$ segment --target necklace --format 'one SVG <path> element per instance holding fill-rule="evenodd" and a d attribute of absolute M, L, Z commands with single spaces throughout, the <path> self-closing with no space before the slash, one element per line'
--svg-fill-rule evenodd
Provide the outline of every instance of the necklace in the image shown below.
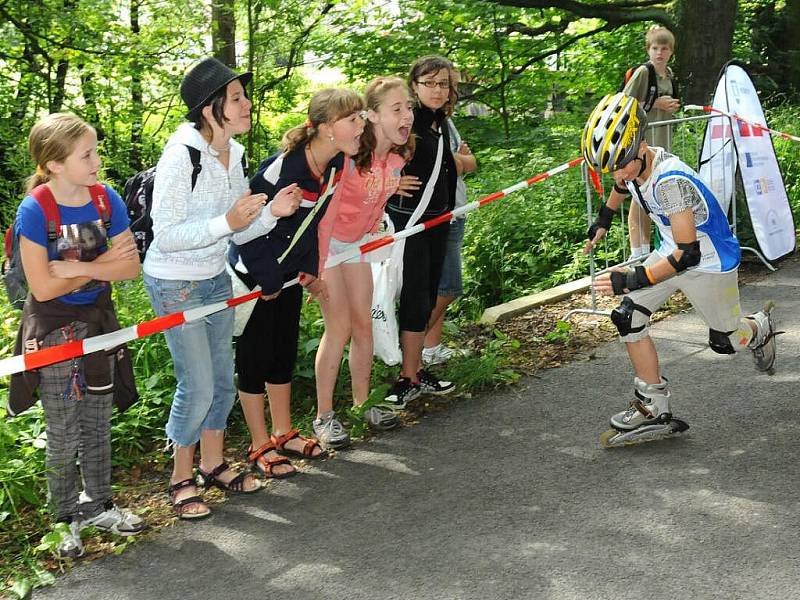
<path fill-rule="evenodd" d="M 208 146 L 209 154 L 217 158 L 221 153 L 230 151 L 230 146 L 229 144 L 221 148 L 214 147 L 209 141 Z"/>
<path fill-rule="evenodd" d="M 313 162 L 313 166 L 316 170 L 318 176 L 322 176 L 323 170 L 319 166 L 316 159 L 312 149 L 310 142 L 306 147 Z"/>

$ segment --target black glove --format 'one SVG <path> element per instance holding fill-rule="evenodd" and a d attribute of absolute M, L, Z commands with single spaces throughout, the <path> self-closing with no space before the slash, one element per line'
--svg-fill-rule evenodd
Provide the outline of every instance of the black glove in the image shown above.
<path fill-rule="evenodd" d="M 589 228 L 587 232 L 588 238 L 590 241 L 594 239 L 597 233 L 598 229 L 602 228 L 608 231 L 612 223 L 613 218 L 617 211 L 615 211 L 604 204 L 601 208 L 596 219 Z"/>
<path fill-rule="evenodd" d="M 613 271 L 610 276 L 613 291 L 615 295 L 623 295 L 631 291 L 653 285 L 648 277 L 644 266 L 637 266 L 633 269 L 621 272 L 619 271 Z"/>

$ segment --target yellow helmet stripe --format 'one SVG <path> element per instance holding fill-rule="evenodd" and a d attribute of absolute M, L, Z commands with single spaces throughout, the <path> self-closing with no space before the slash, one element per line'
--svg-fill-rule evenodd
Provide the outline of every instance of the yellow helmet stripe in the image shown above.
<path fill-rule="evenodd" d="M 611 124 L 606 131 L 605 142 L 603 146 L 601 156 L 605 154 L 608 150 L 612 140 L 613 136 L 619 122 L 625 115 L 629 114 L 629 108 L 631 108 L 635 114 L 636 106 L 632 103 L 636 103 L 636 99 L 619 94 L 616 100 L 617 105 L 625 98 L 625 105 L 622 109 L 618 111 Z M 620 145 L 618 142 L 614 156 L 610 156 L 609 165 L 615 164 L 620 152 Z M 604 172 L 611 171 L 610 167 L 607 167 Z M 624 136 L 620 135 L 620 143 Z"/>

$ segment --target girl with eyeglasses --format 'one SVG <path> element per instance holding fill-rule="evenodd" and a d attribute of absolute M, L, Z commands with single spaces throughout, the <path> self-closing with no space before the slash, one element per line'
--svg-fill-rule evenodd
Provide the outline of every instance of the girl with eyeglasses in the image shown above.
<path fill-rule="evenodd" d="M 413 157 L 404 170 L 405 175 L 416 175 L 422 185 L 408 196 L 395 195 L 388 202 L 387 211 L 397 231 L 406 228 L 413 213 L 424 199 L 426 183 L 435 175 L 432 192 L 418 222 L 433 218 L 454 208 L 457 172 L 455 161 L 450 148 L 450 137 L 446 120 L 452 113 L 457 99 L 455 71 L 451 62 L 442 56 L 426 56 L 415 61 L 410 70 L 408 81 L 415 100 L 413 132 L 416 136 L 416 149 Z M 399 323 L 402 358 L 401 372 L 385 401 L 399 410 L 424 393 L 440 395 L 450 393 L 454 388 L 453 382 L 441 381 L 422 368 L 422 352 L 425 334 L 436 299 L 439 281 L 445 256 L 449 225 L 439 225 L 406 239 L 403 268 L 403 284 L 400 296 Z M 442 149 L 439 167 L 435 168 L 441 139 Z"/>

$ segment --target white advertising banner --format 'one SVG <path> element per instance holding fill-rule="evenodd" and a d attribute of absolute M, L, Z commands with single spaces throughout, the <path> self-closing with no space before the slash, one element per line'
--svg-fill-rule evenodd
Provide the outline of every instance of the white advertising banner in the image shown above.
<path fill-rule="evenodd" d="M 764 256 L 772 262 L 794 251 L 795 247 L 795 227 L 782 176 L 775 154 L 770 134 L 745 122 L 716 116 L 707 125 L 701 162 L 701 175 L 711 186 L 715 192 L 721 192 L 720 199 L 726 209 L 733 189 L 734 169 L 726 166 L 728 152 L 725 148 L 732 136 L 754 233 Z M 719 80 L 712 107 L 734 114 L 749 122 L 767 125 L 757 93 L 746 71 L 738 65 L 729 64 Z"/>
<path fill-rule="evenodd" d="M 711 117 L 707 122 L 699 165 L 698 173 L 703 181 L 708 185 L 719 201 L 724 213 L 728 214 L 734 189 L 737 161 L 736 150 L 734 144 L 730 117 L 720 115 Z M 718 81 L 716 90 L 713 99 L 712 107 L 727 112 L 726 79 L 723 75 Z"/>

